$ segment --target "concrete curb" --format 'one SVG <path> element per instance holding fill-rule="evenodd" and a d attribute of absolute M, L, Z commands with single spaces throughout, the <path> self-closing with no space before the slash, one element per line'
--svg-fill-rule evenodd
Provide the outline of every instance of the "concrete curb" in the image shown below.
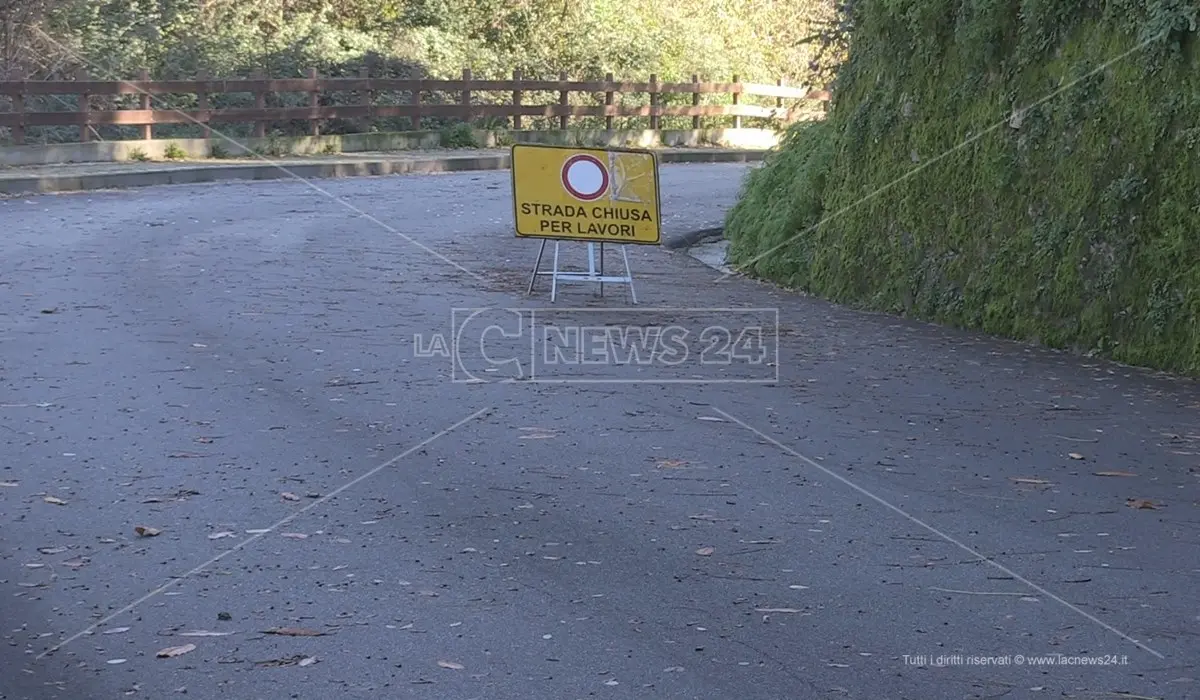
<path fill-rule="evenodd" d="M 479 156 L 443 156 L 405 159 L 401 158 L 357 159 L 351 161 L 303 162 L 292 164 L 271 165 L 259 163 L 211 164 L 198 164 L 194 166 L 162 166 L 129 164 L 126 172 L 108 172 L 58 176 L 50 175 L 8 176 L 0 171 L 0 195 L 22 195 L 144 187 L 173 184 L 191 184 L 241 180 L 273 180 L 297 177 L 308 179 L 472 171 L 507 170 L 510 166 L 510 155 L 504 154 Z M 761 161 L 767 151 L 755 150 L 715 150 L 709 151 L 657 151 L 661 164 L 701 163 L 744 163 Z"/>

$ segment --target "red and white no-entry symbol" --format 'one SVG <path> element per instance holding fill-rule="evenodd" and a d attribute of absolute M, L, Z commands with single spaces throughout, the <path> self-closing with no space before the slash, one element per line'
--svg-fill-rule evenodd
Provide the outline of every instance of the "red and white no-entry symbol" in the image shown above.
<path fill-rule="evenodd" d="M 592 155 L 578 154 L 567 159 L 562 169 L 561 180 L 567 192 L 576 198 L 585 201 L 593 201 L 603 196 L 608 189 L 609 183 L 609 174 L 604 164 Z"/>

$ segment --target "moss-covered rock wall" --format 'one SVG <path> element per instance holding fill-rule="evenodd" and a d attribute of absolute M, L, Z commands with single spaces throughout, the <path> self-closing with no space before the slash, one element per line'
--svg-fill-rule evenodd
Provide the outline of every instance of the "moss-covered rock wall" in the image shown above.
<path fill-rule="evenodd" d="M 1188 374 L 1200 374 L 1200 50 L 1196 37 L 1200 2 L 1180 0 L 1102 2 L 1083 0 L 869 0 L 855 5 L 850 55 L 839 76 L 828 121 L 795 128 L 779 152 L 749 178 L 727 224 L 733 262 L 747 271 L 834 300 Z"/>

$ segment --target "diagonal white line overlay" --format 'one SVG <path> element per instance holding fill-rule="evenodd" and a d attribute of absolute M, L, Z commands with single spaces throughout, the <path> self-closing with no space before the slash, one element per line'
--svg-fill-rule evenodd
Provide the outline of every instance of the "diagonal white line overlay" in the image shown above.
<path fill-rule="evenodd" d="M 1164 655 L 1099 619 L 1086 611 L 1067 601 L 955 538 L 928 524 L 846 478 L 778 441 L 743 421 L 712 405 L 712 410 L 789 455 L 833 478 L 936 536 L 954 545 L 996 569 L 1031 588 L 1035 591 L 1059 603 L 1085 618 L 1160 659 L 1165 659 Z"/>
<path fill-rule="evenodd" d="M 179 583 L 203 571 L 227 556 L 241 550 L 314 508 L 324 503 L 394 464 L 402 459 L 468 423 L 492 411 L 492 406 L 479 410 L 346 483 L 329 493 L 297 510 L 264 530 L 256 533 L 185 573 L 168 581 L 164 584 L 43 652 L 35 658 L 39 660 L 76 640 L 93 632 L 99 627 L 119 616 L 128 612 Z"/>
<path fill-rule="evenodd" d="M 480 281 L 487 281 L 484 277 L 472 271 L 388 224 L 351 203 L 290 170 L 284 163 L 259 154 L 225 133 L 193 118 L 185 112 L 174 108 L 167 109 L 180 115 L 192 124 L 209 127 L 211 133 L 240 148 L 254 157 L 277 169 L 323 196 L 333 201 L 359 216 L 366 219 L 447 264 L 463 272 Z M 130 85 L 130 82 L 115 76 L 98 66 L 89 63 L 82 57 L 35 26 L 34 30 L 41 34 L 43 39 L 55 45 L 81 63 L 88 64 L 93 70 L 100 71 L 111 79 Z M 153 101 L 161 102 L 160 98 L 143 90 L 136 90 L 137 94 L 148 96 Z"/>

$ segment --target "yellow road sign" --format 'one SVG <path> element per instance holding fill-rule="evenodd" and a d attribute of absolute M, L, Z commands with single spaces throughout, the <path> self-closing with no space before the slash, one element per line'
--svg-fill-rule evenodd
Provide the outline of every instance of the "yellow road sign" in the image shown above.
<path fill-rule="evenodd" d="M 661 236 L 657 159 L 652 151 L 625 149 L 584 149 L 569 147 L 526 144 L 512 146 L 512 172 L 516 235 L 522 237 L 609 242 L 624 244 L 660 244 Z"/>

